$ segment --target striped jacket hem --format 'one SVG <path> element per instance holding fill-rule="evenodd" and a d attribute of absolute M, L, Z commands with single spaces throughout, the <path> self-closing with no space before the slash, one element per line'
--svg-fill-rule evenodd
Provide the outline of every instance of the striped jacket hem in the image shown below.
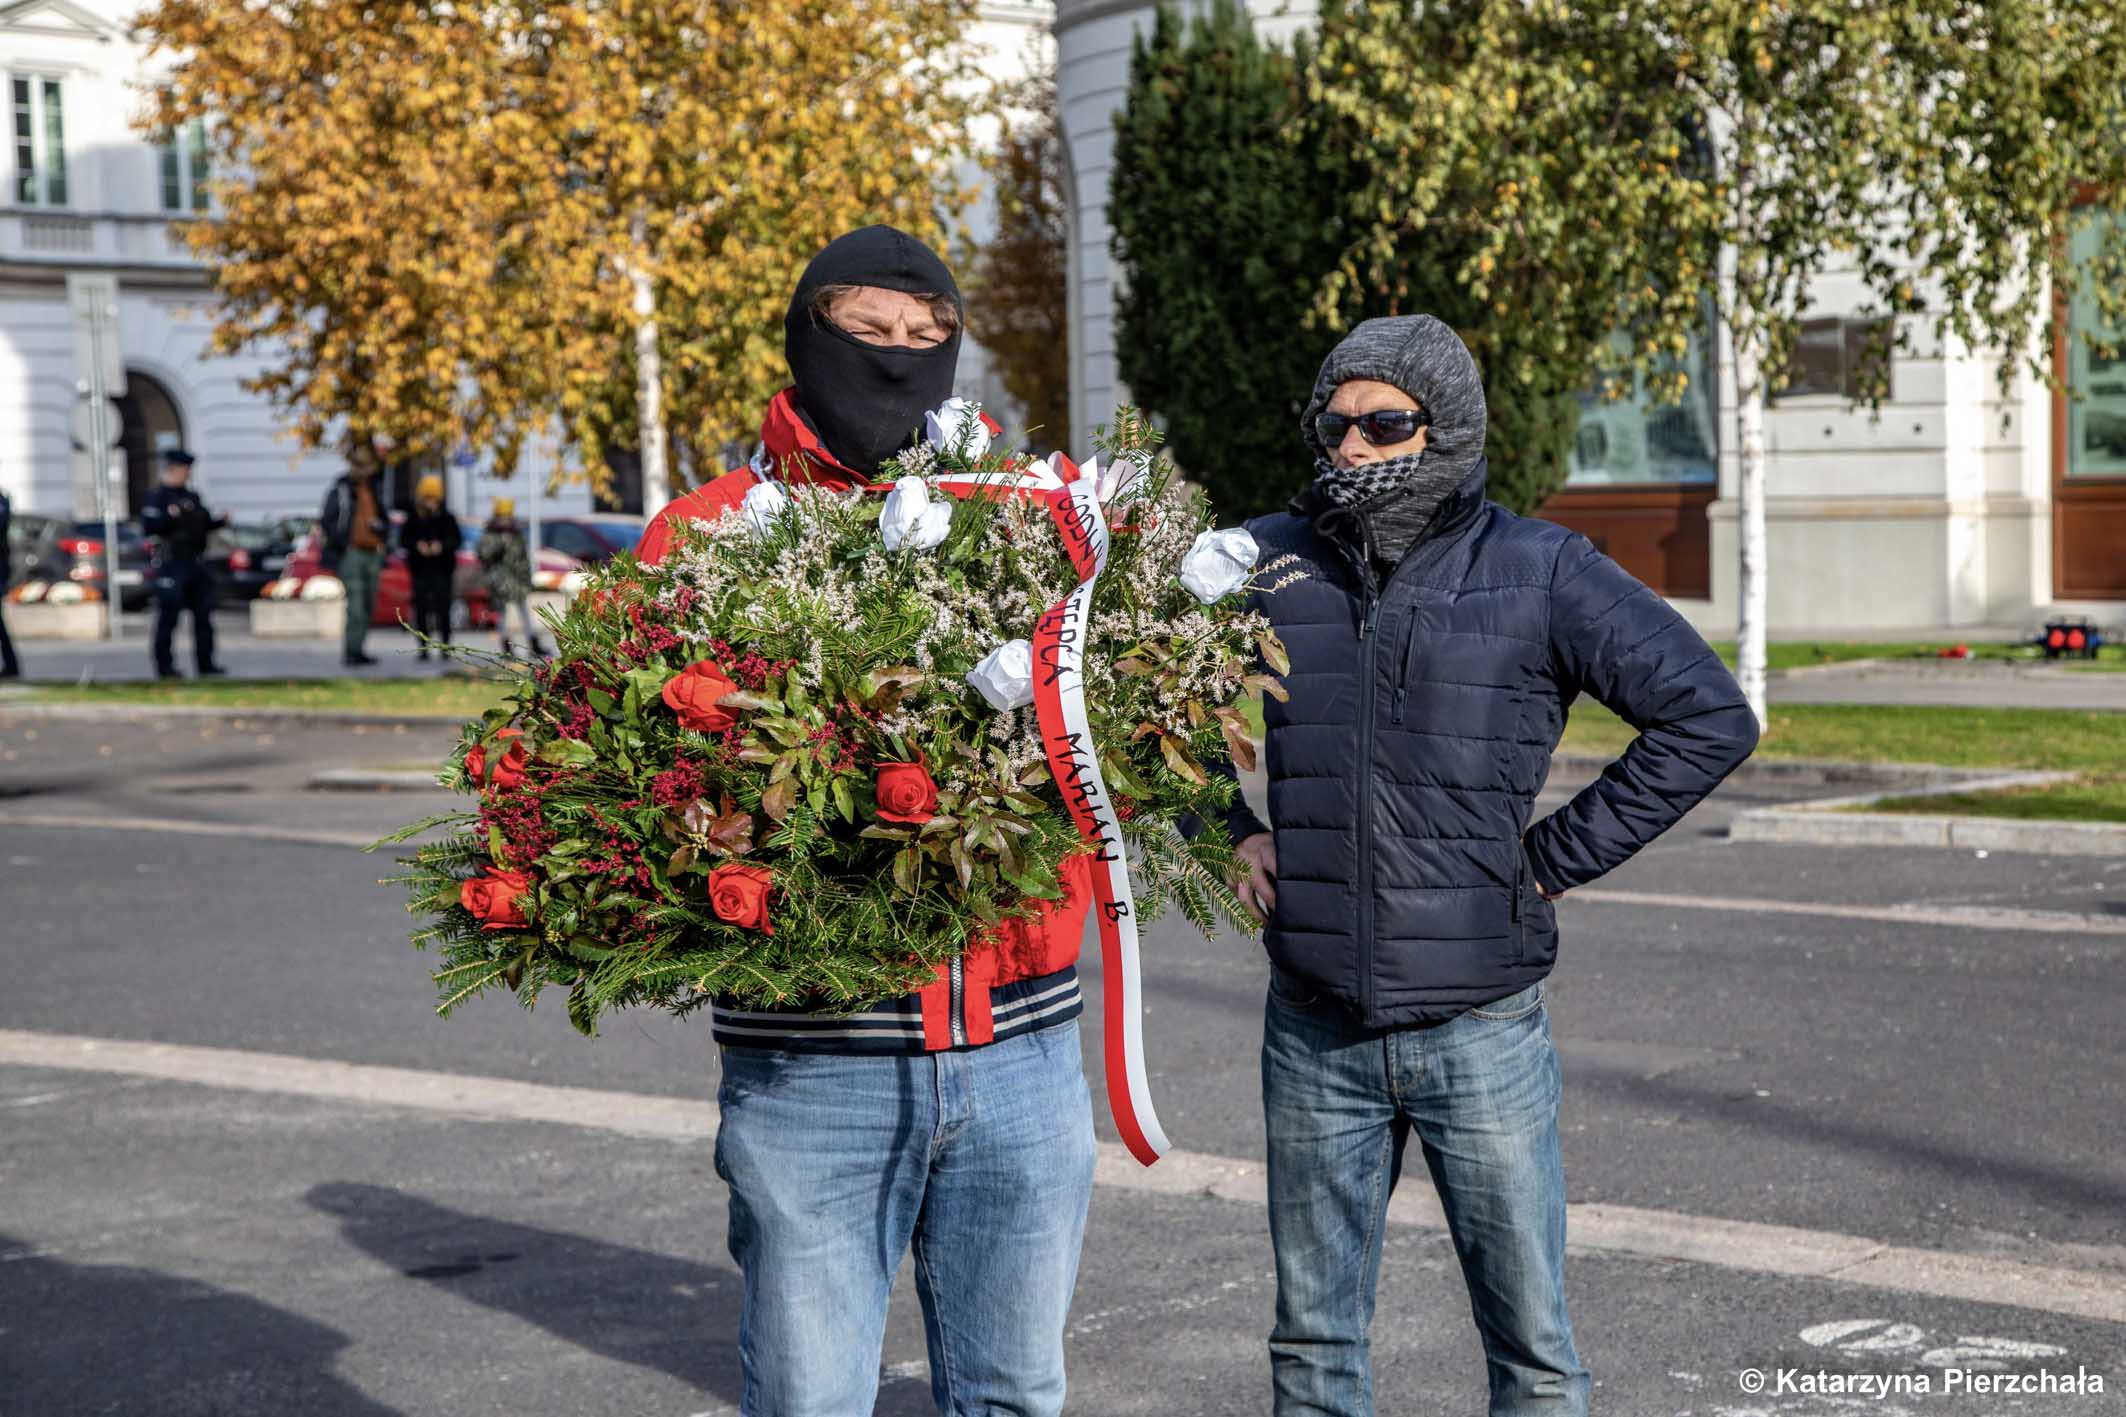
<path fill-rule="evenodd" d="M 920 995 L 910 994 L 855 1013 L 808 1012 L 795 1010 L 748 1011 L 711 1004 L 712 1033 L 716 1042 L 724 1046 L 807 1053 L 871 1055 L 921 1055 L 927 1051 Z M 1082 1014 L 1084 1002 L 1075 966 L 1054 973 L 991 987 L 988 995 L 996 1042 L 1066 1023 Z"/>

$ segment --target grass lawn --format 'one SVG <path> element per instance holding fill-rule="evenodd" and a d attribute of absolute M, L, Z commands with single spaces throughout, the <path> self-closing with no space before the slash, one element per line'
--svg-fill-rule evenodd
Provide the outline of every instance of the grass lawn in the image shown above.
<path fill-rule="evenodd" d="M 235 711 L 280 709 L 344 711 L 461 720 L 478 715 L 500 699 L 500 685 L 490 681 L 452 676 L 443 678 L 378 680 L 336 679 L 257 681 L 206 680 L 41 686 L 18 701 L 42 703 L 70 702 L 130 706 L 205 708 Z"/>
<path fill-rule="evenodd" d="M 2062 821 L 2126 823 L 2126 773 L 2099 773 L 2061 784 L 1978 793 L 1886 799 L 1856 810 Z"/>
<path fill-rule="evenodd" d="M 1758 754 L 1759 758 L 1926 763 L 1951 767 L 2115 771 L 2126 761 L 2126 714 L 2085 711 L 1834 705 L 1775 706 Z M 1583 698 L 1572 708 L 1563 750 L 1605 754 L 1619 753 L 1634 735 L 1631 728 L 1599 705 Z"/>

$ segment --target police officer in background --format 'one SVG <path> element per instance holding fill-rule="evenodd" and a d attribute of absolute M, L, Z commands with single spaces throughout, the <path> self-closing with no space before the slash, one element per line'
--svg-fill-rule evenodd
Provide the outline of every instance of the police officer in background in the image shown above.
<path fill-rule="evenodd" d="M 141 512 L 143 534 L 157 543 L 152 581 L 158 607 L 152 648 L 159 678 L 181 678 L 174 662 L 173 641 L 179 617 L 187 608 L 192 612 L 195 661 L 200 676 L 216 676 L 227 672 L 214 662 L 214 640 L 211 616 L 214 600 L 214 582 L 200 563 L 211 531 L 227 524 L 227 517 L 211 517 L 198 495 L 188 485 L 195 457 L 180 447 L 164 450 L 162 484 L 148 495 Z"/>
<path fill-rule="evenodd" d="M 0 595 L 10 587 L 12 575 L 10 532 L 11 528 L 11 503 L 4 489 L 0 489 Z M 20 677 L 20 668 L 4 616 L 0 613 L 0 680 Z"/>

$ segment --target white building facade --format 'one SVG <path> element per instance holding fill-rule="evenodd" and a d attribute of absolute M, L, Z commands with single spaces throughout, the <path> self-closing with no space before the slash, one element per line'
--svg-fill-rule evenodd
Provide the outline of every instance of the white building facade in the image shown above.
<path fill-rule="evenodd" d="M 213 509 L 245 522 L 314 511 L 343 464 L 333 453 L 303 450 L 270 402 L 243 387 L 263 366 L 259 356 L 210 356 L 215 298 L 206 272 L 182 239 L 177 222 L 211 218 L 197 132 L 154 143 L 132 128 L 156 79 L 146 48 L 129 31 L 135 0 L 0 0 L 0 125 L 0 483 L 18 512 L 87 519 L 97 515 L 92 463 L 73 435 L 72 420 L 88 369 L 76 367 L 75 324 L 66 289 L 70 273 L 112 276 L 119 290 L 117 332 L 128 384 L 113 413 L 124 432 L 119 517 L 131 516 L 153 484 L 158 451 L 181 444 L 199 457 L 193 481 Z M 1021 0 L 997 0 L 982 7 L 968 37 L 987 76 L 1006 83 L 1049 61 L 1052 5 Z M 444 469 L 452 509 L 482 519 L 496 496 L 512 496 L 521 517 L 554 473 L 561 454 L 552 440 L 528 448 L 512 478 L 490 478 L 483 458 L 471 453 Z M 590 511 L 586 482 L 566 478 L 539 502 L 542 516 Z M 1001 390 L 980 349 L 970 346 L 963 361 L 963 388 L 1001 404 Z"/>
<path fill-rule="evenodd" d="M 1770 616 L 1775 635 L 2027 627 L 2053 613 L 2083 613 L 2103 623 L 2126 621 L 2126 366 L 2093 365 L 2077 340 L 2060 340 L 2059 369 L 2086 398 L 2064 400 L 2025 370 L 2003 398 L 1993 357 L 1941 345 L 1915 326 L 1916 347 L 1893 360 L 1890 397 L 1878 414 L 1850 408 L 1845 390 L 1859 356 L 1858 281 L 1834 277 L 1824 283 L 1805 333 L 1797 387 L 1778 399 L 1768 417 Z M 1731 364 L 1709 335 L 1693 358 L 1693 393 L 1681 408 L 1589 404 L 1583 411 L 1569 485 L 1543 513 L 1583 531 L 1713 635 L 1732 635 L 1738 616 L 1736 419 Z M 1057 0 L 1055 21 L 1059 100 L 1072 179 L 1071 323 L 1074 424 L 1086 427 L 1128 396 L 1116 373 L 1108 200 L 1116 115 L 1125 102 L 1134 37 L 1148 32 L 1157 7 L 1129 0 Z M 1258 32 L 1279 43 L 1312 20 L 1308 0 L 1248 0 Z M 1182 0 L 1184 13 L 1208 7 Z"/>

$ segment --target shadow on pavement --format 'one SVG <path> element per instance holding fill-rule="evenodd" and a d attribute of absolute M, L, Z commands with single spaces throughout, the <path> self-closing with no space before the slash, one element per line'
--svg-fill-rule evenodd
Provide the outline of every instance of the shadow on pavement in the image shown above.
<path fill-rule="evenodd" d="M 337 1218 L 349 1242 L 410 1278 L 446 1287 L 453 1296 L 505 1312 L 599 1356 L 662 1371 L 736 1408 L 743 1380 L 737 1344 L 741 1283 L 734 1270 L 566 1233 L 468 1214 L 389 1187 L 339 1181 L 312 1187 L 305 1198 L 317 1209 Z M 922 1417 L 935 1412 L 925 1383 L 887 1381 L 881 1388 L 875 1417 Z"/>
<path fill-rule="evenodd" d="M 307 1417 L 397 1417 L 395 1410 L 375 1402 L 332 1372 L 336 1356 L 351 1341 L 339 1331 L 234 1292 L 180 1276 L 119 1265 L 76 1265 L 40 1255 L 26 1242 L 0 1232 L 0 1411 L 28 1414 L 127 1413 L 158 1417 L 207 1417 L 211 1414 L 300 1413 Z"/>

